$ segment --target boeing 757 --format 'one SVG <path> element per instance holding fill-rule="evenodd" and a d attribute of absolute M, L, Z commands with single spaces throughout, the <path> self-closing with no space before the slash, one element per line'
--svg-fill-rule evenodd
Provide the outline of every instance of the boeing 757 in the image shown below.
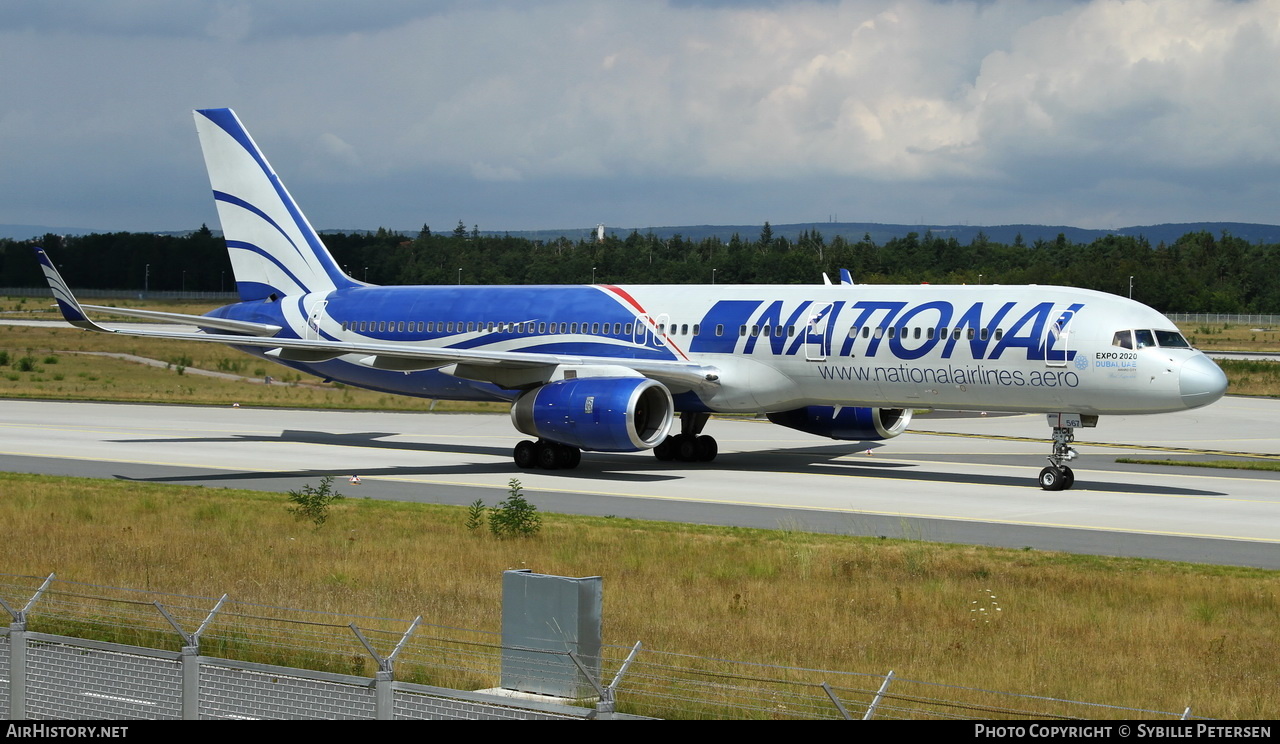
<path fill-rule="evenodd" d="M 92 331 L 220 343 L 319 377 L 379 391 L 439 399 L 509 401 L 513 426 L 530 437 L 513 448 L 518 468 L 576 468 L 583 452 L 653 451 L 659 460 L 709 461 L 717 457 L 717 440 L 702 432 L 712 413 L 763 413 L 774 423 L 837 440 L 886 440 L 905 432 L 916 408 L 1043 413 L 1052 431 L 1052 450 L 1037 482 L 1048 491 L 1071 487 L 1074 429 L 1096 425 L 1100 416 L 1176 412 L 1211 404 L 1225 393 L 1227 377 L 1159 312 L 1129 299 L 1096 291 L 1056 286 L 916 286 L 838 285 L 571 286 L 374 286 L 344 273 L 231 109 L 196 110 L 195 120 L 240 299 L 202 316 L 80 305 L 43 250 L 36 251 L 63 316 L 72 325 Z M 195 324 L 200 332 L 108 328 L 87 317 L 86 309 Z"/>

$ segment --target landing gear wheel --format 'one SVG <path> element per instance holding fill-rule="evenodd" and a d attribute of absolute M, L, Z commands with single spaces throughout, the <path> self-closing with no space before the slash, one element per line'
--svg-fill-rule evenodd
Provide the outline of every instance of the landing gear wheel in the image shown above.
<path fill-rule="evenodd" d="M 560 468 L 561 453 L 560 446 L 556 443 L 544 440 L 540 440 L 536 446 L 536 451 L 537 467 L 544 469 L 551 470 Z"/>
<path fill-rule="evenodd" d="M 513 457 L 516 467 L 523 470 L 530 470 L 535 468 L 537 463 L 537 457 L 536 446 L 534 442 L 527 440 L 523 440 L 515 446 L 513 453 Z"/>
<path fill-rule="evenodd" d="M 560 452 L 558 462 L 558 467 L 562 469 L 572 469 L 577 467 L 581 460 L 581 450 L 577 447 L 569 445 L 561 444 L 558 445 Z"/>
<path fill-rule="evenodd" d="M 1040 472 L 1038 480 L 1042 489 L 1048 491 L 1057 491 L 1061 490 L 1065 487 L 1066 479 L 1065 475 L 1055 467 L 1046 467 Z"/>
<path fill-rule="evenodd" d="M 718 445 L 716 439 L 708 435 L 701 435 L 696 438 L 696 460 L 703 462 L 709 462 L 715 459 L 718 453 Z"/>
<path fill-rule="evenodd" d="M 697 438 L 691 435 L 680 434 L 676 436 L 676 443 L 677 459 L 683 462 L 693 462 L 698 461 L 698 447 Z"/>
<path fill-rule="evenodd" d="M 667 436 L 663 441 L 653 448 L 653 452 L 656 458 L 660 461 L 670 461 L 676 458 L 676 450 L 674 444 L 675 437 Z"/>
<path fill-rule="evenodd" d="M 1074 484 L 1074 474 L 1070 467 L 1064 466 L 1062 468 L 1062 476 L 1063 484 L 1061 488 L 1064 490 L 1070 489 Z"/>

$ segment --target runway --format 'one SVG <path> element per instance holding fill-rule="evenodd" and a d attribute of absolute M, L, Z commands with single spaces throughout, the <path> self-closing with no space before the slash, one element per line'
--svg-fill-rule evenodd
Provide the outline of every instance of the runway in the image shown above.
<path fill-rule="evenodd" d="M 23 401 L 0 401 L 0 470 L 287 491 L 331 474 L 344 495 L 462 505 L 481 499 L 492 505 L 504 497 L 510 478 L 519 478 L 529 499 L 546 511 L 771 528 L 1280 568 L 1280 473 L 1115 464 L 1116 456 L 1195 458 L 1202 450 L 1280 455 L 1275 426 L 1280 400 L 1227 398 L 1203 410 L 1156 416 L 1104 417 L 1096 429 L 1077 429 L 1076 487 L 1066 492 L 1043 492 L 1033 481 L 1050 450 L 1044 416 L 919 417 L 908 434 L 880 443 L 831 442 L 758 421 L 716 418 L 706 429 L 719 440 L 721 455 L 711 464 L 661 463 L 649 454 L 586 454 L 577 470 L 521 472 L 510 461 L 511 448 L 521 438 L 504 415 L 415 414 Z"/>

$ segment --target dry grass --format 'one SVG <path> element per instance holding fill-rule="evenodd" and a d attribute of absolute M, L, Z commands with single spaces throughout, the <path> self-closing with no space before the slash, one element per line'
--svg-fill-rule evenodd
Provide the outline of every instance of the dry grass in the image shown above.
<path fill-rule="evenodd" d="M 1272 719 L 1280 708 L 1280 573 L 887 540 L 547 515 L 542 533 L 534 539 L 501 541 L 466 530 L 464 508 L 353 499 L 340 502 L 327 525 L 317 530 L 287 514 L 284 495 L 0 474 L 0 524 L 6 525 L 0 563 L 8 573 L 43 575 L 55 570 L 65 580 L 212 596 L 229 592 L 235 600 L 393 618 L 423 617 L 429 623 L 488 630 L 499 628 L 501 571 L 514 567 L 571 576 L 604 575 L 606 642 L 707 656 L 870 673 L 893 670 L 905 678 L 1161 710 L 1192 706 L 1199 716 Z M 1002 609 L 991 623 L 975 622 L 974 602 L 987 604 L 990 591 Z"/>
<path fill-rule="evenodd" d="M 1244 324 L 1210 323 L 1184 323 L 1178 327 L 1192 345 L 1207 352 L 1220 351 L 1247 351 L 1270 352 L 1280 351 L 1280 328 L 1261 327 Z"/>

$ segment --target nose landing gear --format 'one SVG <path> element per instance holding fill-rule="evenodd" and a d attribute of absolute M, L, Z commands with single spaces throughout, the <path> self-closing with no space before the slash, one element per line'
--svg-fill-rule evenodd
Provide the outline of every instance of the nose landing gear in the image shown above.
<path fill-rule="evenodd" d="M 1064 463 L 1075 459 L 1079 455 L 1071 445 L 1074 441 L 1074 426 L 1096 426 L 1097 416 L 1080 416 L 1072 414 L 1049 414 L 1048 418 L 1053 430 L 1053 450 L 1051 455 L 1047 457 L 1050 465 L 1041 470 L 1037 481 L 1043 490 L 1057 491 L 1071 488 L 1075 480 L 1073 470 Z"/>

